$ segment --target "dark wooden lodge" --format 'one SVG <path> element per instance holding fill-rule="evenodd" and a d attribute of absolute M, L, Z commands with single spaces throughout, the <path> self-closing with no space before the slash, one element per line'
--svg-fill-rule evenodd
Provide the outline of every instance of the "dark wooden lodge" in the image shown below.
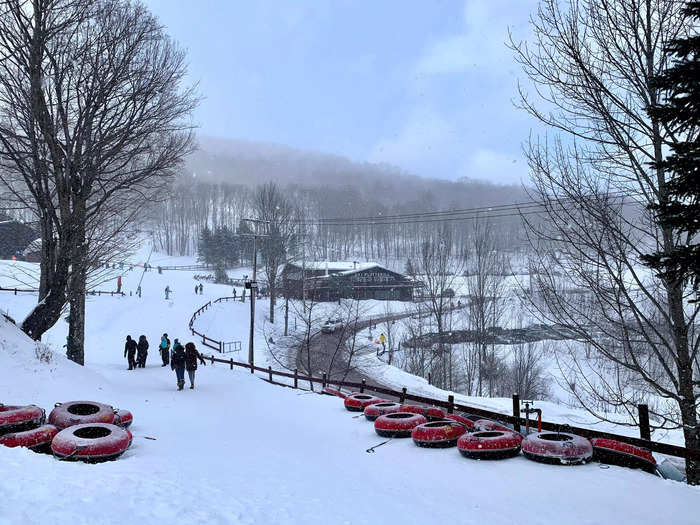
<path fill-rule="evenodd" d="M 31 227 L 18 221 L 12 219 L 4 214 L 0 213 L 0 259 L 9 259 L 13 257 L 21 258 L 23 252 L 31 242 L 37 239 L 38 235 Z"/>
<path fill-rule="evenodd" d="M 421 284 L 401 274 L 387 269 L 376 263 L 342 262 L 309 262 L 305 263 L 286 263 L 281 272 L 283 291 L 291 298 L 301 299 L 304 295 L 309 299 L 320 301 L 331 301 L 343 298 L 411 301 L 413 297 L 413 290 Z"/>

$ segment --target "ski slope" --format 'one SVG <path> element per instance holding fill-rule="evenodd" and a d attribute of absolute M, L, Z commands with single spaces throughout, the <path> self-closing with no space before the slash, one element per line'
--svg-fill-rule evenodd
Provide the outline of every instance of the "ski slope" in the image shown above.
<path fill-rule="evenodd" d="M 101 401 L 133 411 L 134 445 L 117 461 L 95 465 L 62 462 L 24 450 L 0 448 L 0 525 L 127 523 L 172 524 L 422 524 L 444 523 L 504 525 L 565 523 L 608 524 L 663 523 L 697 525 L 700 489 L 619 467 L 602 468 L 594 463 L 573 468 L 536 464 L 522 457 L 499 461 L 473 461 L 462 458 L 454 448 L 439 450 L 418 449 L 410 440 L 392 440 L 369 454 L 365 449 L 382 442 L 368 422 L 344 410 L 340 399 L 270 385 L 242 369 L 229 370 L 228 365 L 199 366 L 196 389 L 176 392 L 174 372 L 160 364 L 155 348 L 161 332 L 188 342 L 187 325 L 192 312 L 208 300 L 231 292 L 229 287 L 204 283 L 204 296 L 195 295 L 192 273 L 150 272 L 143 276 L 143 297 L 89 297 L 87 309 L 86 367 L 77 366 L 62 357 L 67 323 L 60 321 L 45 338 L 54 350 L 49 364 L 35 358 L 35 344 L 0 317 L 0 402 L 7 404 L 35 403 L 48 410 L 57 402 L 82 399 Z M 249 304 L 229 303 L 228 311 L 200 320 L 228 340 L 247 340 Z M 129 372 L 122 352 L 125 334 L 146 334 L 152 346 L 146 368 Z M 1 294 L 1 308 L 20 321 L 36 299 L 34 295 Z M 125 274 L 123 287 L 128 293 L 141 275 L 136 271 Z M 267 357 L 261 335 L 256 342 L 262 364 Z M 165 301 L 162 292 L 167 283 L 174 291 L 173 301 Z M 259 322 L 264 322 L 265 304 L 259 303 Z M 3 280 L 11 271 L 2 269 Z"/>

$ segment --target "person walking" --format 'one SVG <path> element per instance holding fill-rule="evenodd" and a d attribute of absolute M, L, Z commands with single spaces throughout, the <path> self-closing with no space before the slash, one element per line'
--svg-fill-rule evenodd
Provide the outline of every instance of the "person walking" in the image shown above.
<path fill-rule="evenodd" d="M 122 283 L 122 279 L 121 275 L 117 277 L 117 292 L 118 294 L 121 293 Z"/>
<path fill-rule="evenodd" d="M 185 345 L 186 365 L 186 369 L 188 373 L 190 384 L 190 389 L 194 389 L 194 385 L 195 373 L 197 369 L 197 361 L 199 360 L 204 367 L 206 364 L 203 357 L 197 350 L 193 342 L 189 342 Z"/>
<path fill-rule="evenodd" d="M 170 341 L 168 337 L 167 333 L 164 333 L 161 339 L 160 345 L 159 346 L 161 354 L 162 362 L 162 366 L 166 366 L 169 364 L 170 352 Z"/>
<path fill-rule="evenodd" d="M 386 350 L 386 345 L 385 347 L 386 342 L 386 338 L 384 334 L 385 333 L 381 333 L 379 337 L 379 340 L 382 346 L 382 352 L 383 354 Z"/>
<path fill-rule="evenodd" d="M 195 284 L 194 291 L 195 295 L 196 294 L 200 293 L 198 292 L 199 288 L 197 284 Z"/>
<path fill-rule="evenodd" d="M 233 298 L 236 299 L 237 293 L 235 286 L 233 289 Z"/>
<path fill-rule="evenodd" d="M 179 342 L 178 339 L 174 339 L 173 348 L 171 358 L 171 369 L 176 372 L 177 384 L 178 390 L 183 390 L 184 386 L 184 375 L 186 363 L 186 357 L 185 350 Z"/>
<path fill-rule="evenodd" d="M 137 344 L 137 367 L 145 368 L 145 365 L 148 352 L 149 345 L 145 335 L 141 335 Z"/>
<path fill-rule="evenodd" d="M 128 359 L 129 370 L 133 370 L 136 366 L 135 355 L 136 355 L 137 345 L 136 341 L 131 339 L 130 335 L 126 335 L 126 340 L 124 352 L 124 357 Z"/>
<path fill-rule="evenodd" d="M 199 294 L 202 295 L 203 295 L 203 285 L 201 282 L 199 285 Z"/>
<path fill-rule="evenodd" d="M 168 300 L 171 292 L 169 285 L 166 285 L 166 287 L 164 291 L 165 293 L 165 299 Z"/>

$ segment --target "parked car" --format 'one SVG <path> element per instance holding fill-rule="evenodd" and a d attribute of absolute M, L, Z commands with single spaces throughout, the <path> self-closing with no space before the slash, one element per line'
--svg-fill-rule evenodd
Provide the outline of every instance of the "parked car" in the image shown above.
<path fill-rule="evenodd" d="M 338 319 L 329 319 L 323 324 L 321 329 L 322 333 L 329 333 L 327 334 L 333 333 L 337 330 L 343 327 L 343 323 L 342 319 L 336 318 Z"/>

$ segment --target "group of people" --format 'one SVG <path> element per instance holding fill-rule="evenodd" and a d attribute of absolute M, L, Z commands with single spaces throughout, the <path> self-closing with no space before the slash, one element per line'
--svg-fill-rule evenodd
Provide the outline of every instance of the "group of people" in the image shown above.
<path fill-rule="evenodd" d="M 138 343 L 127 334 L 124 352 L 124 357 L 128 359 L 129 370 L 132 370 L 136 368 L 145 368 L 145 366 L 149 345 L 145 335 L 140 335 Z"/>
<path fill-rule="evenodd" d="M 201 283 L 197 284 L 196 284 L 194 288 L 195 294 L 203 295 L 203 284 Z"/>
<path fill-rule="evenodd" d="M 177 338 L 173 342 L 172 349 L 167 333 L 164 333 L 159 344 L 159 349 L 163 367 L 169 364 L 176 375 L 178 390 L 183 390 L 185 383 L 184 375 L 187 370 L 190 384 L 190 389 L 194 389 L 195 373 L 199 364 L 206 365 L 202 354 L 198 352 L 193 342 L 189 342 L 183 347 Z M 149 344 L 144 334 L 140 336 L 138 343 L 127 334 L 125 344 L 124 355 L 128 360 L 129 370 L 136 368 L 145 368 Z"/>

